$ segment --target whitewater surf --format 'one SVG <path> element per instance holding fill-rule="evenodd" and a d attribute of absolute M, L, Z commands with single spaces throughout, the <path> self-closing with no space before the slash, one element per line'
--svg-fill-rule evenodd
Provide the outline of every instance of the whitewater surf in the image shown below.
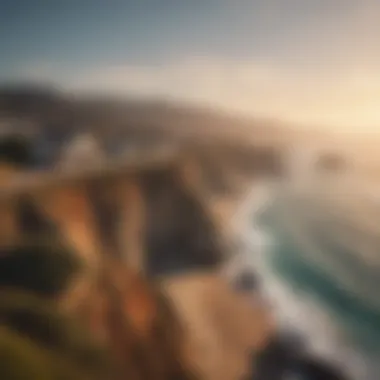
<path fill-rule="evenodd" d="M 261 291 L 272 307 L 280 329 L 285 332 L 294 332 L 305 338 L 307 351 L 337 366 L 352 380 L 373 380 L 380 372 L 380 300 L 377 295 L 380 284 L 380 259 L 377 252 L 380 247 L 380 229 L 376 228 L 380 211 L 375 199 L 371 201 L 368 191 L 360 190 L 357 185 L 350 186 L 347 179 L 326 179 L 322 183 L 320 177 L 317 182 L 299 184 L 274 184 L 263 183 L 254 186 L 251 193 L 243 203 L 235 217 L 234 223 L 242 248 L 240 261 L 254 270 L 260 281 Z"/>

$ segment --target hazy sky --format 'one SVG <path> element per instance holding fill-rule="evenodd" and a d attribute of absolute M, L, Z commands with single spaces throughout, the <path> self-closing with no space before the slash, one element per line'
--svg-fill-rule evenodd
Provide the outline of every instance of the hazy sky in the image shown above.
<path fill-rule="evenodd" d="M 162 96 L 204 103 L 252 115 L 265 116 L 312 125 L 336 126 L 342 128 L 380 128 L 380 0 L 98 0 L 0 0 L 0 81 L 20 79 L 53 81 L 70 90 L 101 91 L 140 95 Z"/>

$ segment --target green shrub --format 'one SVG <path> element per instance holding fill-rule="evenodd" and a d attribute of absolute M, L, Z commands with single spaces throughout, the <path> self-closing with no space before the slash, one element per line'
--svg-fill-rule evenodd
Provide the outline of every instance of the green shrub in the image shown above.
<path fill-rule="evenodd" d="M 50 363 L 47 356 L 32 342 L 24 338 L 20 335 L 14 332 L 4 328 L 0 328 L 0 379 L 5 380 L 54 380 Z"/>
<path fill-rule="evenodd" d="M 5 137 L 0 138 L 0 162 L 5 162 L 12 165 L 16 167 L 23 167 L 21 168 L 30 167 L 33 163 L 33 151 L 31 142 L 25 137 L 17 134 L 13 134 Z"/>
<path fill-rule="evenodd" d="M 107 368 L 107 359 L 105 351 L 95 343 L 88 333 L 69 317 L 59 312 L 55 309 L 54 304 L 34 296 L 22 293 L 7 291 L 0 293 L 0 318 L 6 326 L 59 356 L 68 360 L 86 372 L 94 375 L 104 373 Z"/>
<path fill-rule="evenodd" d="M 80 271 L 81 265 L 76 255 L 64 247 L 57 243 L 49 242 L 37 242 L 39 243 L 20 244 L 19 246 L 3 249 L 0 256 L 0 288 L 9 287 L 21 289 L 46 297 L 53 297 L 59 294 L 65 290 L 73 276 Z"/>
<path fill-rule="evenodd" d="M 60 312 L 57 307 L 56 297 L 65 291 L 71 279 L 81 269 L 81 264 L 73 253 L 58 243 L 44 241 L 38 242 L 21 243 L 17 246 L 5 249 L 0 256 L 0 318 L 2 326 L 6 327 L 0 336 L 0 366 L 4 365 L 0 370 L 0 380 L 11 380 L 37 379 L 46 380 L 104 380 L 109 372 L 108 358 L 104 350 L 95 343 L 87 331 L 77 324 L 71 317 Z"/>
<path fill-rule="evenodd" d="M 105 373 L 92 373 L 81 368 L 71 360 L 54 352 L 42 347 L 35 342 L 9 329 L 1 328 L 0 331 L 0 379 L 5 380 L 92 380 L 97 379 L 102 380 L 106 379 Z"/>

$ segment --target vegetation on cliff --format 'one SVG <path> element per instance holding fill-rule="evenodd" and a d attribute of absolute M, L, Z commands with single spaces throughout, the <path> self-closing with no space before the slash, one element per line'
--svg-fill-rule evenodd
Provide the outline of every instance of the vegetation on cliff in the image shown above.
<path fill-rule="evenodd" d="M 0 378 L 6 380 L 45 380 L 106 379 L 109 374 L 109 369 L 106 352 L 92 338 L 85 328 L 59 310 L 56 299 L 66 287 L 69 280 L 77 268 L 75 261 L 71 255 L 58 250 L 52 250 L 50 245 L 36 244 L 30 244 L 3 250 L 0 259 L 0 318 L 1 322 L 0 337 Z"/>

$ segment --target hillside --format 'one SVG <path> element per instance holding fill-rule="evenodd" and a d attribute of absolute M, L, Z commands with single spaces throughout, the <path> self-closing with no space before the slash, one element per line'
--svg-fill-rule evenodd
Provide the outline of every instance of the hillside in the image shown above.
<path fill-rule="evenodd" d="M 0 123 L 9 120 L 27 120 L 37 131 L 62 131 L 62 135 L 69 134 L 69 131 L 81 129 L 93 129 L 106 140 L 113 140 L 123 138 L 129 138 L 131 134 L 144 130 L 155 138 L 160 134 L 171 135 L 175 138 L 203 139 L 208 138 L 220 140 L 236 141 L 240 143 L 245 142 L 252 144 L 275 144 L 281 142 L 288 141 L 292 134 L 288 129 L 278 123 L 265 120 L 250 120 L 223 113 L 215 110 L 198 108 L 158 100 L 114 99 L 98 97 L 75 97 L 67 95 L 53 89 L 29 85 L 31 86 L 0 87 Z M 15 129 L 18 123 L 13 122 Z"/>

